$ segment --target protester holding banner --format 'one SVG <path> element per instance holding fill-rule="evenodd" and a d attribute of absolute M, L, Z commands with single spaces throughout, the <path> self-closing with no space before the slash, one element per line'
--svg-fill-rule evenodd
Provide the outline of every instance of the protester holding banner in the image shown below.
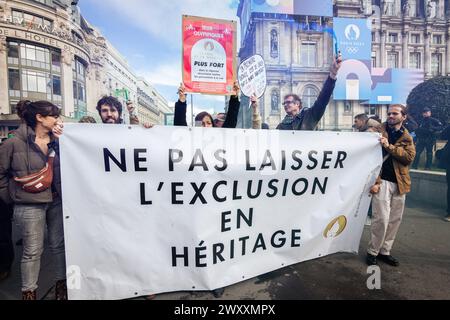
<path fill-rule="evenodd" d="M 96 108 L 102 121 L 102 123 L 107 124 L 119 124 L 123 123 L 122 114 L 122 109 L 123 111 L 122 105 L 118 99 L 114 97 L 110 96 L 103 96 L 97 103 Z"/>
<path fill-rule="evenodd" d="M 399 261 L 391 256 L 391 250 L 402 219 L 405 203 L 406 193 L 410 192 L 411 183 L 411 179 L 409 175 L 409 167 L 413 161 L 416 153 L 413 140 L 408 131 L 403 125 L 407 115 L 406 108 L 402 105 L 393 105 L 389 107 L 388 116 L 388 121 L 382 125 L 381 129 L 382 135 L 380 142 L 383 147 L 383 152 L 384 160 L 380 176 L 378 178 L 376 184 L 372 187 L 370 191 L 373 195 L 372 205 L 373 209 L 373 214 L 371 228 L 371 238 L 366 259 L 367 265 L 377 265 L 377 258 L 392 266 L 399 266 Z"/>
<path fill-rule="evenodd" d="M 278 130 L 314 130 L 325 112 L 326 107 L 328 104 L 336 83 L 337 75 L 342 63 L 342 58 L 340 54 L 337 59 L 334 59 L 331 67 L 330 74 L 323 87 L 316 101 L 312 107 L 307 109 L 303 109 L 301 99 L 295 94 L 288 94 L 284 100 L 283 105 L 287 114 L 284 120 L 277 127 Z"/>
<path fill-rule="evenodd" d="M 103 96 L 97 103 L 97 107 L 96 107 L 103 124 L 123 124 L 122 112 L 123 108 L 121 102 L 116 98 L 112 96 Z M 130 125 L 138 125 L 140 124 L 139 120 L 137 116 L 134 112 L 135 109 L 131 101 L 127 101 L 127 108 L 130 114 Z M 153 128 L 153 124 L 145 123 L 142 125 L 146 128 Z"/>
<path fill-rule="evenodd" d="M 23 253 L 21 265 L 22 281 L 22 300 L 37 300 L 36 291 L 40 268 L 40 261 L 44 246 L 44 233 L 47 226 L 49 246 L 54 256 L 56 286 L 55 293 L 57 301 L 67 299 L 64 241 L 60 173 L 59 156 L 57 152 L 57 140 L 51 131 L 59 125 L 60 108 L 47 101 L 22 101 L 17 104 L 18 115 L 23 121 L 16 133 L 16 136 L 4 142 L 0 149 L 0 198 L 7 204 L 14 203 L 14 218 L 21 228 L 23 243 Z"/>
<path fill-rule="evenodd" d="M 221 128 L 222 127 L 224 123 L 226 118 L 226 114 L 224 113 L 219 113 L 215 116 L 214 121 L 215 127 Z"/>
<path fill-rule="evenodd" d="M 234 93 L 230 98 L 228 111 L 224 122 L 222 126 L 224 128 L 235 128 L 237 124 L 237 120 L 240 106 L 239 95 L 240 90 L 239 85 L 235 82 L 233 87 Z M 175 105 L 174 126 L 187 126 L 186 115 L 187 108 L 186 99 L 185 87 L 182 83 L 178 89 L 179 99 Z M 216 127 L 212 117 L 209 113 L 203 112 L 196 116 L 196 123 L 203 127 Z"/>

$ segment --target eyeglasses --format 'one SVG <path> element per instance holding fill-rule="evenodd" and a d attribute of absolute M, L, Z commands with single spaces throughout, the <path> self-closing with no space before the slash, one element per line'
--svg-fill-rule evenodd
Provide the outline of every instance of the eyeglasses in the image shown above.
<path fill-rule="evenodd" d="M 389 116 L 394 115 L 395 116 L 401 114 L 397 112 L 391 112 L 386 114 Z"/>
<path fill-rule="evenodd" d="M 287 106 L 286 105 L 296 102 L 293 100 L 287 100 L 289 101 L 284 101 L 283 104 L 283 106 Z"/>

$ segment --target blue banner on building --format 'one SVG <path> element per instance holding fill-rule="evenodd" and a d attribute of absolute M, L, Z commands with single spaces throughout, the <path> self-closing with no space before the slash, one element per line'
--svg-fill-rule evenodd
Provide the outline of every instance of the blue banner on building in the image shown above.
<path fill-rule="evenodd" d="M 372 49 L 370 24 L 368 24 L 367 19 L 334 18 L 333 22 L 333 26 L 335 37 L 336 46 L 341 53 L 344 61 L 338 76 L 334 97 L 335 100 L 369 100 L 371 96 L 371 55 Z"/>
<path fill-rule="evenodd" d="M 371 60 L 372 42 L 370 24 L 367 19 L 336 18 L 333 18 L 333 28 L 338 42 L 338 46 L 344 60 L 350 59 L 363 60 Z"/>
<path fill-rule="evenodd" d="M 333 16 L 333 10 L 332 1 L 330 0 L 310 1 L 312 0 L 251 0 L 251 10 L 252 12 L 285 14 L 300 15 L 328 16 Z"/>
<path fill-rule="evenodd" d="M 372 90 L 371 99 L 365 104 L 405 104 L 410 93 L 415 87 L 424 81 L 424 71 L 417 69 L 402 69 L 380 68 L 372 68 Z"/>

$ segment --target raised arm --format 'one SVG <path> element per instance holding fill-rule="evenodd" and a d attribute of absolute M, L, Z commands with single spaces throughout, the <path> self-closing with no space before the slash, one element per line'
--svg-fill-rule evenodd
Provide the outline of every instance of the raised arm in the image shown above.
<path fill-rule="evenodd" d="M 239 86 L 237 82 L 235 82 L 233 87 L 234 93 L 230 98 L 228 111 L 227 114 L 225 121 L 222 127 L 225 128 L 236 128 L 239 111 L 240 107 L 239 94 L 240 90 Z"/>
<path fill-rule="evenodd" d="M 342 64 L 342 58 L 340 53 L 338 59 L 333 59 L 333 63 L 331 67 L 329 76 L 325 82 L 321 91 L 317 99 L 314 104 L 310 109 L 312 114 L 313 119 L 318 122 L 322 118 L 326 108 L 329 102 L 335 87 L 338 72 Z"/>
<path fill-rule="evenodd" d="M 179 89 L 178 88 L 179 99 L 176 103 L 175 105 L 174 124 L 176 126 L 187 126 L 186 117 L 187 107 L 185 89 L 184 85 L 181 82 Z"/>

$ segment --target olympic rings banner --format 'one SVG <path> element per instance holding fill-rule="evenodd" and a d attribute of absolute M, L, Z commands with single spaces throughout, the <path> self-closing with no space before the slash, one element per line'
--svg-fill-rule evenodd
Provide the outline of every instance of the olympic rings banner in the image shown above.
<path fill-rule="evenodd" d="M 183 48 L 182 66 L 183 72 L 183 82 L 188 92 L 208 94 L 229 95 L 233 94 L 233 85 L 236 78 L 236 49 L 237 23 L 234 21 L 230 21 L 189 16 L 183 16 L 182 28 Z"/>
<path fill-rule="evenodd" d="M 374 133 L 302 132 L 203 128 L 156 127 L 149 130 L 136 126 L 88 124 L 67 124 L 60 145 L 63 195 L 63 206 L 69 299 L 121 299 L 157 293 L 187 290 L 210 290 L 231 285 L 286 266 L 340 252 L 357 252 L 370 201 L 369 191 L 381 168 L 382 156 L 378 135 Z"/>
<path fill-rule="evenodd" d="M 344 60 L 340 71 L 339 72 L 334 95 L 334 100 L 369 100 L 371 96 L 371 55 L 372 49 L 371 26 L 371 20 L 367 19 L 341 18 L 333 18 L 333 29 L 337 39 L 338 47 Z"/>

